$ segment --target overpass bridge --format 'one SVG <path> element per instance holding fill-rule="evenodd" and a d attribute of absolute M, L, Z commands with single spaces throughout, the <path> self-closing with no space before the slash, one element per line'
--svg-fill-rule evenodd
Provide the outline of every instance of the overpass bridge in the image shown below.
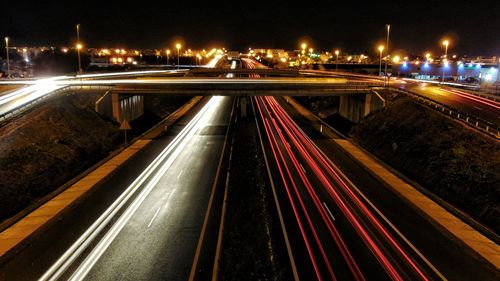
<path fill-rule="evenodd" d="M 154 78 L 146 79 L 123 79 L 79 81 L 75 80 L 62 82 L 68 86 L 73 86 L 72 89 L 107 89 L 120 94 L 137 94 L 146 95 L 150 94 L 181 95 L 190 95 L 210 96 L 214 95 L 233 96 L 247 96 L 251 95 L 282 96 L 351 95 L 371 92 L 373 87 L 381 87 L 383 84 L 377 81 L 369 82 L 356 82 L 343 78 L 304 78 L 235 78 L 231 79 L 221 78 L 178 78 L 158 79 Z"/>

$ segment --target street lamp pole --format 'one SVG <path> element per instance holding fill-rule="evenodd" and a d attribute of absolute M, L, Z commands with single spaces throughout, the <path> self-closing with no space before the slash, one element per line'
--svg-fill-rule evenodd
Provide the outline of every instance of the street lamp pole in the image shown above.
<path fill-rule="evenodd" d="M 338 50 L 335 51 L 336 57 L 336 72 L 338 72 L 338 63 L 339 55 L 340 51 Z"/>
<path fill-rule="evenodd" d="M 9 53 L 9 37 L 5 37 L 6 49 L 7 68 L 7 78 L 10 78 L 11 76 L 10 66 Z"/>
<path fill-rule="evenodd" d="M 444 83 L 445 70 L 445 66 L 447 61 L 447 54 L 449 42 L 450 41 L 447 40 L 443 41 L 443 45 L 445 45 L 445 54 L 443 59 L 443 63 L 442 67 L 443 69 L 442 74 L 443 72 L 442 79 L 442 83 Z"/>
<path fill-rule="evenodd" d="M 381 75 L 382 65 L 382 55 L 384 48 L 383 44 L 382 46 L 381 44 L 378 48 L 380 54 L 379 61 L 379 76 Z"/>
<path fill-rule="evenodd" d="M 80 24 L 78 24 L 76 25 L 77 37 L 77 46 L 78 64 L 79 74 L 82 74 L 81 59 L 80 54 L 80 50 L 82 47 L 82 45 L 80 43 Z"/>
<path fill-rule="evenodd" d="M 387 64 L 388 58 L 387 58 L 389 55 L 389 41 L 390 29 L 390 25 L 388 24 L 386 25 L 387 31 L 386 48 L 386 57 L 387 55 L 385 62 L 385 76 L 388 77 L 387 74 Z"/>
<path fill-rule="evenodd" d="M 177 43 L 176 45 L 177 53 L 177 65 L 179 69 L 180 67 L 180 52 L 181 44 Z"/>
<path fill-rule="evenodd" d="M 169 60 L 170 50 L 168 49 L 166 50 L 167 58 L 167 67 L 169 64 Z"/>

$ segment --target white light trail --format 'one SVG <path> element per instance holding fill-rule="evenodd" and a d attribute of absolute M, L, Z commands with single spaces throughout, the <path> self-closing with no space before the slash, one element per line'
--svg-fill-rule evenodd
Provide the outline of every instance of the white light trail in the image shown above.
<path fill-rule="evenodd" d="M 64 78 L 60 77 L 54 77 L 51 78 L 36 80 L 33 85 L 31 85 L 0 97 L 0 115 L 5 114 L 15 109 L 34 101 L 39 98 L 44 96 L 54 91 L 64 87 L 66 85 L 59 85 L 57 81 Z"/>
<path fill-rule="evenodd" d="M 217 64 L 222 57 L 222 55 L 218 54 L 209 62 L 209 63 L 204 66 L 204 67 L 209 68 L 215 68 Z"/>

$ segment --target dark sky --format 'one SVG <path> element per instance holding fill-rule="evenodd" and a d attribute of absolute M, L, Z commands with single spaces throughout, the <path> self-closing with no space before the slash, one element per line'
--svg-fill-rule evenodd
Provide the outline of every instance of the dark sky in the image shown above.
<path fill-rule="evenodd" d="M 114 4 L 109 1 L 31 1 L 27 0 L 15 1 L 9 0 L 2 4 L 0 15 L 0 36 L 10 36 L 14 45 L 67 45 L 74 42 L 75 24 L 81 23 L 81 38 L 89 47 L 137 47 L 162 48 L 172 43 L 177 36 L 182 37 L 187 46 L 208 48 L 216 44 L 230 49 L 243 50 L 249 47 L 280 48 L 291 49 L 298 48 L 300 38 L 309 38 L 315 48 L 327 50 L 338 47 L 351 52 L 374 53 L 376 44 L 384 40 L 386 23 L 392 24 L 391 43 L 395 49 L 412 54 L 420 54 L 427 50 L 442 52 L 438 42 L 446 35 L 452 40 L 450 52 L 473 55 L 500 55 L 500 0 L 452 1 L 371 1 L 367 3 L 360 1 L 300 1 L 300 5 L 289 1 L 278 2 L 264 1 L 206 1 L 199 5 L 195 1 L 165 0 L 160 2 L 148 1 L 135 1 L 131 5 L 124 0 L 119 4 Z"/>

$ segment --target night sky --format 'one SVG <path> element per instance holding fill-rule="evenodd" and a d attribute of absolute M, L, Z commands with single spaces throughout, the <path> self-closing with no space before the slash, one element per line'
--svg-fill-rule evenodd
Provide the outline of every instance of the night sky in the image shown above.
<path fill-rule="evenodd" d="M 13 45 L 48 45 L 63 46 L 73 43 L 75 39 L 75 23 L 81 23 L 81 38 L 88 47 L 113 47 L 164 48 L 180 37 L 189 47 L 196 48 L 201 47 L 224 46 L 229 49 L 242 50 L 252 47 L 297 49 L 301 38 L 307 38 L 316 49 L 330 50 L 337 47 L 350 52 L 375 53 L 376 42 L 383 42 L 385 37 L 385 23 L 391 23 L 391 44 L 397 50 L 411 54 L 420 54 L 426 51 L 443 52 L 439 42 L 445 35 L 451 38 L 450 53 L 477 55 L 500 55 L 500 1 L 371 1 L 367 4 L 360 1 L 301 1 L 299 5 L 285 2 L 234 1 L 230 2 L 208 1 L 198 5 L 195 1 L 136 1 L 132 4 L 115 4 L 81 0 L 77 1 L 20 1 L 3 1 L 0 19 L 0 36 L 10 36 Z"/>

